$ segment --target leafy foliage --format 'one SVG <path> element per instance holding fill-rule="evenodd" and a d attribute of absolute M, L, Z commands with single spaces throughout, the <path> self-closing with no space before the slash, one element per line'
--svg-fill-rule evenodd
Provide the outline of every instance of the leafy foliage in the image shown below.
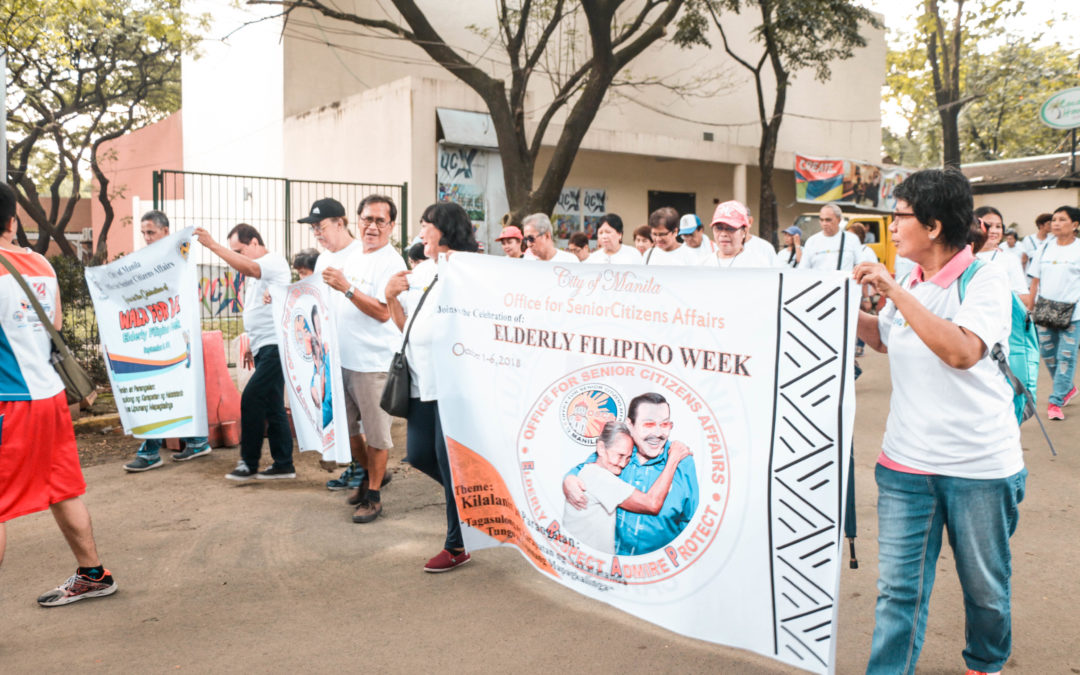
<path fill-rule="evenodd" d="M 107 178 L 100 168 L 98 151 L 102 144 L 175 111 L 180 105 L 180 56 L 194 45 L 194 37 L 179 0 L 6 0 L 0 7 L 3 47 L 7 54 L 7 115 L 10 144 L 6 174 L 22 206 L 37 224 L 40 235 L 32 248 L 44 253 L 51 237 L 68 257 L 77 255 L 64 234 L 83 189 L 88 167 L 99 183 L 98 198 L 106 210 L 106 224 L 98 240 L 101 249 L 112 219 Z M 20 226 L 19 238 L 22 245 L 31 245 Z M 43 196 L 52 197 L 50 209 L 43 208 Z M 61 206 L 64 197 L 70 197 L 62 211 Z"/>
<path fill-rule="evenodd" d="M 710 22 L 718 28 L 726 54 L 753 75 L 757 98 L 761 138 L 758 157 L 761 174 L 758 217 L 760 236 L 775 243 L 778 215 L 773 179 L 776 148 L 786 104 L 786 97 L 792 78 L 800 71 L 812 70 L 817 81 L 826 82 L 831 76 L 831 63 L 853 57 L 855 50 L 868 44 L 862 32 L 867 27 L 881 28 L 881 24 L 872 13 L 848 0 L 690 0 L 686 15 L 680 20 L 675 40 L 681 45 L 710 44 L 704 32 Z M 754 54 L 739 54 L 730 45 L 724 19 L 726 13 L 738 14 L 745 10 L 760 14 L 761 20 L 752 33 L 762 50 Z M 772 91 L 766 91 L 770 74 L 773 81 Z"/>
<path fill-rule="evenodd" d="M 1062 149 L 1068 133 L 1040 124 L 1037 113 L 1045 99 L 1056 90 L 1080 85 L 1077 60 L 1080 55 L 1055 44 L 1038 46 L 1039 36 L 1006 34 L 1005 41 L 990 49 L 973 39 L 966 40 L 961 53 L 961 88 L 972 98 L 959 115 L 959 151 L 962 162 L 987 161 L 1053 153 Z M 907 128 L 898 132 L 883 128 L 884 151 L 898 163 L 911 166 L 930 166 L 940 164 L 942 157 L 941 124 L 933 94 L 933 86 L 923 44 L 903 49 L 889 50 L 885 102 L 901 113 Z"/>

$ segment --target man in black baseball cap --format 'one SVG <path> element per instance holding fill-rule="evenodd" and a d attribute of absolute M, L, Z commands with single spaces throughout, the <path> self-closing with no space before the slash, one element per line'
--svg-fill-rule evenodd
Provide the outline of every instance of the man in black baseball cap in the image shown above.
<path fill-rule="evenodd" d="M 315 224 L 327 218 L 345 218 L 346 212 L 342 204 L 333 198 L 324 198 L 315 201 L 311 208 L 309 215 L 298 220 L 299 223 L 308 224 Z"/>

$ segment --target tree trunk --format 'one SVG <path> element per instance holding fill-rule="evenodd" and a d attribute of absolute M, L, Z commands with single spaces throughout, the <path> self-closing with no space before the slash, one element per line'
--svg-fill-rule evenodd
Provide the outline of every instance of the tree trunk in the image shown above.
<path fill-rule="evenodd" d="M 942 124 L 943 166 L 947 168 L 951 167 L 959 169 L 961 165 L 960 139 L 958 119 L 960 107 L 955 104 L 940 110 L 940 116 Z"/>

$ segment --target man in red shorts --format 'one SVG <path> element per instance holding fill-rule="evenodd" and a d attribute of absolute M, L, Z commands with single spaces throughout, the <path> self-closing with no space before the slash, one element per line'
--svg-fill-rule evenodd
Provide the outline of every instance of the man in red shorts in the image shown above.
<path fill-rule="evenodd" d="M 89 512 L 80 498 L 86 487 L 80 467 L 74 433 L 63 384 L 50 363 L 51 340 L 21 285 L 5 266 L 0 266 L 0 563 L 6 546 L 6 521 L 49 508 L 77 560 L 78 571 L 62 585 L 38 598 L 39 605 L 50 607 L 114 593 L 118 585 L 98 557 Z M 15 245 L 15 194 L 9 186 L 0 182 L 0 252 L 25 279 L 58 329 L 61 322 L 60 300 L 55 272 L 43 256 Z"/>

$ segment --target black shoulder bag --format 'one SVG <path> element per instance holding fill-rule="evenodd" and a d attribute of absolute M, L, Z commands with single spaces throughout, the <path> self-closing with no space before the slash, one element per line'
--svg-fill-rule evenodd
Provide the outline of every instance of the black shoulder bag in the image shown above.
<path fill-rule="evenodd" d="M 408 415 L 411 386 L 411 377 L 406 355 L 406 350 L 412 326 L 419 314 L 421 308 L 428 295 L 438 279 L 437 274 L 425 290 L 418 303 L 407 326 L 401 348 L 394 356 L 388 371 L 388 375 L 380 401 L 380 407 L 386 412 L 391 415 L 404 418 Z"/>

